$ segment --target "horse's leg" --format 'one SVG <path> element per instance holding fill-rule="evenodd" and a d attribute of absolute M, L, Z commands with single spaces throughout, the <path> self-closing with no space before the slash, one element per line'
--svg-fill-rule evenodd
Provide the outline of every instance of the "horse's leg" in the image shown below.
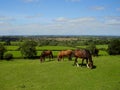
<path fill-rule="evenodd" d="M 64 60 L 64 56 L 62 56 L 63 62 Z"/>
<path fill-rule="evenodd" d="M 58 61 L 61 61 L 62 57 L 61 59 L 61 56 L 58 56 Z"/>
<path fill-rule="evenodd" d="M 89 68 L 88 61 L 88 59 L 86 59 L 86 64 L 88 69 Z"/>
<path fill-rule="evenodd" d="M 43 60 L 43 57 L 40 57 L 40 61 L 42 64 Z"/>
<path fill-rule="evenodd" d="M 51 55 L 49 55 L 49 62 L 51 59 Z"/>
<path fill-rule="evenodd" d="M 69 61 L 72 60 L 71 55 L 68 56 Z"/>
<path fill-rule="evenodd" d="M 40 62 L 42 63 L 42 58 L 40 58 Z"/>
<path fill-rule="evenodd" d="M 81 68 L 83 66 L 84 58 L 82 59 Z"/>
<path fill-rule="evenodd" d="M 53 60 L 53 54 L 51 52 L 51 57 Z"/>
<path fill-rule="evenodd" d="M 45 61 L 45 57 L 43 57 L 44 62 Z"/>
<path fill-rule="evenodd" d="M 76 57 L 74 62 L 74 66 L 75 64 L 78 68 L 79 66 L 77 59 L 79 58 Z"/>

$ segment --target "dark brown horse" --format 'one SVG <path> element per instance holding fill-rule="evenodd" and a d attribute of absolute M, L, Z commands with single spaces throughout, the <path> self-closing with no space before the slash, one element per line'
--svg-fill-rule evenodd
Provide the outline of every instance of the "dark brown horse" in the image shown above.
<path fill-rule="evenodd" d="M 72 56 L 72 50 L 62 50 L 64 51 L 60 51 L 58 54 L 58 61 L 61 61 L 62 58 L 64 61 L 64 57 L 68 57 L 69 60 L 73 59 L 71 58 Z"/>
<path fill-rule="evenodd" d="M 40 60 L 41 62 L 45 61 L 45 57 L 49 57 L 49 61 L 51 59 L 53 59 L 53 54 L 51 50 L 46 50 L 48 51 L 43 51 L 40 56 Z"/>
<path fill-rule="evenodd" d="M 74 60 L 74 65 L 80 66 L 79 65 L 77 59 L 79 58 L 83 58 L 82 59 L 81 67 L 83 65 L 84 59 L 86 59 L 86 63 L 87 67 L 92 69 L 93 67 L 92 55 L 91 54 L 89 50 L 76 50 L 72 53 L 74 53 L 75 61 Z"/>

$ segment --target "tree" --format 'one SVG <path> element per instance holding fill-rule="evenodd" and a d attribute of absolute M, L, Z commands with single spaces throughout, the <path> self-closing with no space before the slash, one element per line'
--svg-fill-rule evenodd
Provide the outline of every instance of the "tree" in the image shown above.
<path fill-rule="evenodd" d="M 120 53 L 120 40 L 116 39 L 115 40 L 111 40 L 111 41 L 108 46 L 108 53 L 111 55 L 119 55 Z"/>
<path fill-rule="evenodd" d="M 95 44 L 93 43 L 92 43 L 86 48 L 89 50 L 93 56 L 98 56 L 99 50 L 97 49 Z"/>
<path fill-rule="evenodd" d="M 2 60 L 5 52 L 6 52 L 6 48 L 3 46 L 4 45 L 0 43 L 0 60 Z"/>
<path fill-rule="evenodd" d="M 6 40 L 4 45 L 11 45 L 11 43 L 9 39 Z"/>
<path fill-rule="evenodd" d="M 36 49 L 37 43 L 34 41 L 26 41 L 20 46 L 20 50 L 24 58 L 34 58 L 36 55 L 37 54 Z"/>

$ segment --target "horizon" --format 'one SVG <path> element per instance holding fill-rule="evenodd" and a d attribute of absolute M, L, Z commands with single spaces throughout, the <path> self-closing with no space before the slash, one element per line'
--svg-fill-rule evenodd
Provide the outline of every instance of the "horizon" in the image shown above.
<path fill-rule="evenodd" d="M 48 35 L 64 35 L 62 36 L 69 35 L 80 35 L 103 36 L 120 36 L 120 0 L 91 0 L 93 1 L 87 0 L 1 0 L 0 3 L 0 36 L 29 36 Z"/>

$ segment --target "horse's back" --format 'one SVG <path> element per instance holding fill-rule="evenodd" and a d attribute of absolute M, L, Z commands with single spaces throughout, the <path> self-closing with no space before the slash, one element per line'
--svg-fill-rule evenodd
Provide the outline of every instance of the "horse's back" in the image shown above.
<path fill-rule="evenodd" d="M 90 50 L 83 49 L 85 50 L 75 50 L 74 53 L 75 58 L 76 57 L 83 58 L 87 58 L 91 56 L 91 55 L 89 51 Z"/>
<path fill-rule="evenodd" d="M 72 54 L 72 50 L 63 50 L 59 52 L 58 55 L 64 56 Z"/>

